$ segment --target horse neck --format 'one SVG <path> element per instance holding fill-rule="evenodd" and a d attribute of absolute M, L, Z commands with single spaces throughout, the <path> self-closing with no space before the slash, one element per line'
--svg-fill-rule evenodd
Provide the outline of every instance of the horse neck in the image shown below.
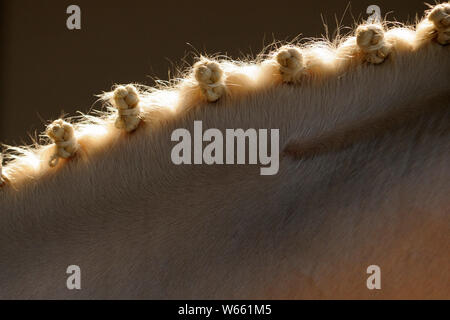
<path fill-rule="evenodd" d="M 98 189 L 107 190 L 111 194 L 116 193 L 114 186 L 127 182 L 127 186 L 117 194 L 121 197 L 142 193 L 142 188 L 156 194 L 164 191 L 169 193 L 175 188 L 173 184 L 167 185 L 164 181 L 177 181 L 178 186 L 191 183 L 191 179 L 182 182 L 182 177 L 188 177 L 189 170 L 200 171 L 187 166 L 176 168 L 170 160 L 171 149 L 170 134 L 177 128 L 188 128 L 192 132 L 194 120 L 203 120 L 203 129 L 250 128 L 280 129 L 280 147 L 281 151 L 289 143 L 296 140 L 307 141 L 325 134 L 331 134 L 340 128 L 367 120 L 403 108 L 408 105 L 448 91 L 450 62 L 447 58 L 450 47 L 442 47 L 432 43 L 411 53 L 396 56 L 393 60 L 378 66 L 366 65 L 357 67 L 344 74 L 326 79 L 319 83 L 313 82 L 298 86 L 277 86 L 236 99 L 224 99 L 217 103 L 199 107 L 179 116 L 175 115 L 163 125 L 154 129 L 150 120 L 141 130 L 129 137 L 122 135 L 110 140 L 112 144 L 103 146 L 102 151 L 88 160 L 71 163 L 65 168 L 23 191 L 18 197 L 9 198 L 7 202 L 28 211 L 27 207 L 15 201 L 33 198 L 36 192 L 48 194 L 46 198 L 51 199 L 54 193 L 70 194 L 74 206 L 87 200 L 95 203 Z M 79 188 L 94 178 L 96 183 L 88 188 Z M 246 171 L 241 168 L 235 172 Z M 151 112 L 146 116 L 151 118 Z M 88 142 L 84 147 L 89 148 Z"/>

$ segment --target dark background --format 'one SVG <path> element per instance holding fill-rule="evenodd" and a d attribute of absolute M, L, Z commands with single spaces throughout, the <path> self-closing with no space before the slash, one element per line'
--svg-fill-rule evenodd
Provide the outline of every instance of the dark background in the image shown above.
<path fill-rule="evenodd" d="M 321 14 L 332 32 L 336 29 L 335 16 L 342 20 L 345 26 L 352 26 L 355 19 L 367 18 L 366 9 L 369 5 L 375 4 L 381 7 L 383 17 L 389 11 L 388 20 L 413 21 L 416 15 L 421 16 L 426 7 L 422 0 L 382 0 L 352 1 L 344 0 L 272 1 L 268 2 L 254 1 L 146 1 L 130 0 L 126 1 L 86 0 L 71 1 L 57 0 L 0 0 L 1 12 L 0 57 L 1 71 L 0 106 L 0 142 L 10 144 L 31 143 L 27 133 L 42 132 L 45 121 L 59 117 L 63 111 L 71 116 L 78 110 L 87 112 L 96 100 L 94 95 L 110 89 L 113 84 L 135 82 L 152 85 L 154 78 L 167 80 L 170 72 L 193 62 L 192 52 L 222 53 L 237 58 L 249 55 L 255 55 L 274 40 L 291 40 L 301 33 L 303 37 L 319 37 L 324 31 Z M 66 9 L 71 3 L 81 7 L 82 30 L 69 31 L 66 27 Z"/>

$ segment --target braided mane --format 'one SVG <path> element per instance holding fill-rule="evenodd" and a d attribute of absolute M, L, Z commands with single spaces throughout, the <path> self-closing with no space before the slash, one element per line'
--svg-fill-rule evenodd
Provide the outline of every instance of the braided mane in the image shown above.
<path fill-rule="evenodd" d="M 319 88 L 329 79 L 349 76 L 354 72 L 371 64 L 377 65 L 389 60 L 394 61 L 402 56 L 416 54 L 421 50 L 430 46 L 435 50 L 446 50 L 440 45 L 447 45 L 450 41 L 449 31 L 450 21 L 450 3 L 446 2 L 435 6 L 426 12 L 425 17 L 414 25 L 406 26 L 385 22 L 377 24 L 362 23 L 352 34 L 332 42 L 323 39 L 305 43 L 291 43 L 260 55 L 254 61 L 234 61 L 224 58 L 200 57 L 198 62 L 190 69 L 186 70 L 182 77 L 153 88 L 137 85 L 119 86 L 112 91 L 101 94 L 100 99 L 106 103 L 106 111 L 99 111 L 76 118 L 65 119 L 64 124 L 65 128 L 73 133 L 69 140 L 56 140 L 47 130 L 44 140 L 29 147 L 14 147 L 8 146 L 4 155 L 7 163 L 0 171 L 0 184 L 3 189 L 19 190 L 22 186 L 40 180 L 43 176 L 50 175 L 62 166 L 70 165 L 71 157 L 78 157 L 86 161 L 98 154 L 117 139 L 125 139 L 126 134 L 151 134 L 171 121 L 184 117 L 195 108 L 207 108 L 209 104 L 221 99 L 236 100 L 254 93 L 263 92 L 275 87 L 289 85 L 297 87 L 313 85 Z M 69 152 L 67 147 L 73 147 Z"/>

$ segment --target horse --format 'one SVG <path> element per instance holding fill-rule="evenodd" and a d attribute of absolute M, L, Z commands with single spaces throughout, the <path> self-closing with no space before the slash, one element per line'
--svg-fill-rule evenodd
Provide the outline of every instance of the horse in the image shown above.
<path fill-rule="evenodd" d="M 0 190 L 0 299 L 388 299 L 449 298 L 448 256 L 450 228 L 450 95 L 448 29 L 450 3 L 442 3 L 431 8 L 416 26 L 398 26 L 363 24 L 352 34 L 332 42 L 326 40 L 289 44 L 249 62 L 203 57 L 179 79 L 157 88 L 148 88 L 140 85 L 120 86 L 100 96 L 107 104 L 107 111 L 49 126 L 47 142 L 30 147 L 11 147 L 2 173 L 3 184 Z M 279 129 L 280 165 L 276 175 L 260 175 L 259 166 L 249 164 L 175 165 L 171 158 L 173 131 L 181 127 L 193 132 L 194 122 L 201 120 L 204 128 Z M 81 288 L 68 290 L 66 269 L 74 265 L 81 269 Z M 373 290 L 367 288 L 368 268 L 374 265 L 381 269 L 381 287 Z"/>

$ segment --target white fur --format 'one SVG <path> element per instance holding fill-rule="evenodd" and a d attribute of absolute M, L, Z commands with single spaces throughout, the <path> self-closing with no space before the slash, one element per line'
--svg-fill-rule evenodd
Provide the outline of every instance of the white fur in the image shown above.
<path fill-rule="evenodd" d="M 372 264 L 381 265 L 386 286 L 376 297 L 389 298 L 448 298 L 448 274 L 446 264 L 449 227 L 450 158 L 448 140 L 449 111 L 424 115 L 415 125 L 359 141 L 347 149 L 331 151 L 308 159 L 285 158 L 280 165 L 280 173 L 273 177 L 260 177 L 258 166 L 174 166 L 170 160 L 170 134 L 176 128 L 192 128 L 194 120 L 202 120 L 205 128 L 280 128 L 280 149 L 292 141 L 309 141 L 349 126 L 411 105 L 417 108 L 428 108 L 437 103 L 448 103 L 450 61 L 449 48 L 430 42 L 412 43 L 404 40 L 404 45 L 394 46 L 392 57 L 380 65 L 353 65 L 353 60 L 327 62 L 328 52 L 355 52 L 355 42 L 344 50 L 320 49 L 325 58 L 314 62 L 306 47 L 305 57 L 313 76 L 320 70 L 334 70 L 326 76 L 301 81 L 301 86 L 282 85 L 278 67 L 271 62 L 257 64 L 222 62 L 221 66 L 226 74 L 227 95 L 214 104 L 198 105 L 198 87 L 186 80 L 167 90 L 141 89 L 143 125 L 126 139 L 113 133 L 114 114 L 107 114 L 100 118 L 90 118 L 91 123 L 75 124 L 77 139 L 85 153 L 55 170 L 45 169 L 40 162 L 48 151 L 46 146 L 30 152 L 5 168 L 17 191 L 4 187 L 0 193 L 0 298 L 350 298 L 371 298 L 373 293 L 365 289 L 366 267 Z M 83 272 L 83 290 L 74 293 L 65 288 L 67 265 L 78 264 Z"/>

